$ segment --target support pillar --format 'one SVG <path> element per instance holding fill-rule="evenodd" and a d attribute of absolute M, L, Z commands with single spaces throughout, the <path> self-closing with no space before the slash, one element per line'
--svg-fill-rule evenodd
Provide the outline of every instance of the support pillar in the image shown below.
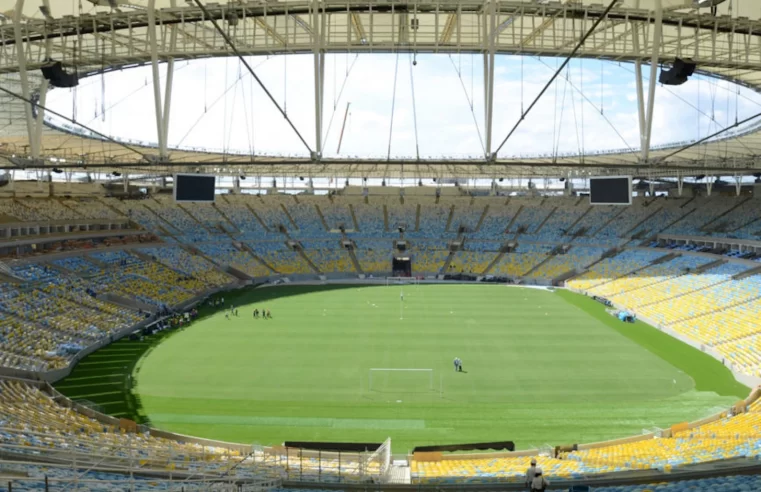
<path fill-rule="evenodd" d="M 314 62 L 314 81 L 315 113 L 315 150 L 313 160 L 319 160 L 322 155 L 322 115 L 324 75 L 324 57 L 322 41 L 321 22 L 319 11 L 320 4 L 319 0 L 311 0 L 312 20 L 312 47 Z"/>
<path fill-rule="evenodd" d="M 490 161 L 492 157 L 493 96 L 494 86 L 495 44 L 496 26 L 496 6 L 494 0 L 487 0 L 484 6 L 483 16 L 484 36 L 484 46 L 487 47 L 484 53 L 484 81 L 485 127 L 485 158 Z"/>
<path fill-rule="evenodd" d="M 713 184 L 714 184 L 713 176 L 707 176 L 706 179 L 707 196 L 710 197 L 712 193 Z"/>
<path fill-rule="evenodd" d="M 654 10 L 655 18 L 654 18 L 652 47 L 651 70 L 649 85 L 647 107 L 645 144 L 642 149 L 642 157 L 644 162 L 648 162 L 650 149 L 654 111 L 655 95 L 655 90 L 657 81 L 663 22 L 663 13 L 662 0 L 654 0 Z"/>
<path fill-rule="evenodd" d="M 633 46 L 635 54 L 638 57 L 635 62 L 635 73 L 636 91 L 638 107 L 638 114 L 640 141 L 640 148 L 642 155 L 643 160 L 644 158 L 644 152 L 646 145 L 646 124 L 645 103 L 642 72 L 642 63 L 639 57 L 641 52 L 640 47 L 639 30 L 635 30 L 633 37 Z"/>
<path fill-rule="evenodd" d="M 27 101 L 31 100 L 31 92 L 27 69 L 26 56 L 24 50 L 27 44 L 23 42 L 22 23 L 23 16 L 24 0 L 16 0 L 13 23 L 16 53 L 19 72 L 19 77 L 22 95 Z M 24 107 L 28 138 L 31 156 L 35 160 L 39 158 L 39 147 L 35 138 L 36 134 L 35 121 L 33 117 L 32 106 L 29 102 L 25 102 Z"/>
<path fill-rule="evenodd" d="M 683 176 L 680 174 L 677 178 L 677 182 L 678 196 L 681 197 L 683 193 Z"/>
<path fill-rule="evenodd" d="M 155 0 L 149 0 L 147 9 L 148 25 L 148 34 L 151 59 L 155 112 L 159 152 L 159 156 L 163 161 L 167 156 L 167 149 L 166 136 L 164 119 L 165 115 L 164 110 L 169 107 L 169 102 L 167 102 L 165 108 L 162 104 L 161 83 L 159 70 L 158 47 L 156 17 L 156 13 Z M 170 72 L 168 69 L 167 76 L 167 94 L 170 95 L 171 87 L 169 83 Z"/>
<path fill-rule="evenodd" d="M 741 192 L 742 184 L 742 176 L 738 175 L 734 176 L 735 182 L 736 196 L 740 196 Z"/>

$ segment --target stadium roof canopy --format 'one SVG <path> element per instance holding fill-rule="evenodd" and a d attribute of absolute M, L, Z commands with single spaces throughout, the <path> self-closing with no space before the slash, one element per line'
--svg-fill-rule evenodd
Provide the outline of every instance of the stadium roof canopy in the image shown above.
<path fill-rule="evenodd" d="M 316 89 L 324 73 L 324 53 L 476 53 L 484 56 L 486 101 L 494 101 L 489 87 L 496 54 L 520 54 L 564 57 L 569 56 L 635 62 L 639 70 L 650 72 L 651 62 L 670 64 L 678 57 L 693 60 L 701 73 L 729 79 L 755 90 L 761 89 L 761 3 L 757 0 L 632 0 L 501 0 L 388 1 L 384 0 L 205 1 L 189 0 L 0 0 L 0 168 L 82 167 L 159 173 L 204 166 L 207 172 L 277 176 L 359 176 L 518 177 L 613 173 L 649 176 L 753 174 L 761 171 L 761 118 L 750 121 L 757 125 L 729 127 L 712 138 L 677 147 L 650 149 L 647 135 L 649 82 L 644 83 L 639 100 L 642 149 L 621 153 L 512 159 L 495 158 L 506 135 L 492 135 L 490 103 L 484 112 L 487 145 L 483 160 L 390 160 L 322 159 L 320 137 L 312 134 L 303 139 L 310 156 L 302 159 L 189 152 L 168 148 L 160 130 L 157 147 L 142 147 L 96 138 L 84 130 L 69 133 L 41 124 L 47 85 L 39 70 L 47 59 L 61 61 L 65 70 L 85 75 L 121 67 L 223 56 L 306 53 L 314 55 Z M 316 121 L 321 121 L 322 107 L 315 96 Z M 163 106 L 171 92 L 157 91 Z M 39 108 L 24 102 L 39 97 Z"/>

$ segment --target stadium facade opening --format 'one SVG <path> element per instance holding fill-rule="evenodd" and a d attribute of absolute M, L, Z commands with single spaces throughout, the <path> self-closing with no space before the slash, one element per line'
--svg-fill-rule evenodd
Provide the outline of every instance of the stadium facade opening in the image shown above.
<path fill-rule="evenodd" d="M 324 157 L 351 158 L 475 159 L 484 156 L 484 79 L 483 58 L 474 54 L 348 54 L 326 54 L 322 128 Z M 178 62 L 173 67 L 172 96 L 167 139 L 170 148 L 240 155 L 310 156 L 278 110 L 238 59 L 227 57 Z M 507 158 L 628 153 L 640 149 L 634 67 L 631 63 L 575 59 L 564 69 L 498 157 Z M 57 89 L 48 94 L 49 107 L 120 141 L 156 145 L 153 86 L 150 66 L 110 71 L 84 78 L 76 89 Z M 712 76 L 696 75 L 684 86 L 657 86 L 652 147 L 673 147 L 696 141 L 759 112 L 761 96 L 751 89 Z M 495 140 L 508 133 L 564 59 L 560 57 L 496 56 L 494 89 L 493 132 Z M 315 139 L 314 85 L 310 54 L 245 58 L 308 143 Z M 58 127 L 78 131 L 74 125 L 49 114 L 46 121 Z M 757 120 L 733 129 L 732 136 L 755 129 Z M 159 66 L 162 85 L 167 81 L 167 65 Z"/>

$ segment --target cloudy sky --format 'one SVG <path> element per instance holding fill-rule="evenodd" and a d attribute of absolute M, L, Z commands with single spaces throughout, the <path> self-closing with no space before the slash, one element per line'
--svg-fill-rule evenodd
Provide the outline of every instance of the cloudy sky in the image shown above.
<path fill-rule="evenodd" d="M 415 67 L 409 54 L 370 55 L 340 54 L 326 56 L 323 129 L 325 156 L 400 157 L 482 157 L 485 137 L 484 119 L 483 58 L 479 55 L 418 55 Z M 501 149 L 500 157 L 561 153 L 588 153 L 640 147 L 633 64 L 574 59 Z M 307 155 L 307 150 L 239 60 L 226 58 L 177 63 L 175 67 L 169 138 L 169 147 L 190 147 L 259 154 Z M 76 90 L 56 89 L 48 97 L 48 106 L 115 138 L 157 143 L 151 71 L 148 66 L 87 78 Z M 701 138 L 761 110 L 761 95 L 722 81 L 696 76 L 680 87 L 657 87 L 652 144 L 658 145 Z M 552 58 L 498 56 L 495 71 L 493 149 L 497 147 L 563 60 Z M 250 57 L 249 63 L 313 149 L 315 137 L 313 56 L 294 55 L 286 57 Z M 337 147 L 347 103 L 351 104 L 339 155 Z M 162 81 L 167 67 L 161 66 Z"/>

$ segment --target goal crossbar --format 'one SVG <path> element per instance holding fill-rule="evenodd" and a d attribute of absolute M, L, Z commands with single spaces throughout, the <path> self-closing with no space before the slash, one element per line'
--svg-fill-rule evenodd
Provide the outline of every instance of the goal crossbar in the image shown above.
<path fill-rule="evenodd" d="M 419 279 L 415 277 L 386 277 L 386 284 L 389 285 L 397 284 L 398 285 L 419 284 Z"/>

